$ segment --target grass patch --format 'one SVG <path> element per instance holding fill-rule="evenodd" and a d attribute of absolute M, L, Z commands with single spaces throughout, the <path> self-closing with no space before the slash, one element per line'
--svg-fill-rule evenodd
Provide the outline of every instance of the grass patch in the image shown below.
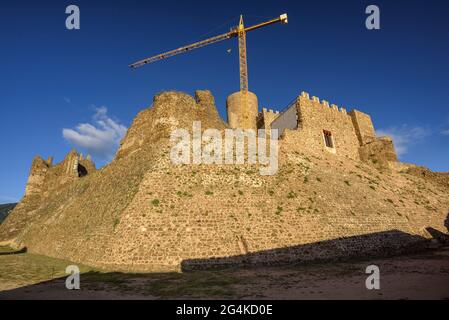
<path fill-rule="evenodd" d="M 297 197 L 297 194 L 295 192 L 291 191 L 290 191 L 287 196 L 288 199 L 293 199 Z"/>
<path fill-rule="evenodd" d="M 22 254 L 17 254 L 0 256 L 0 290 L 7 290 L 32 285 L 46 281 L 59 278 L 67 277 L 66 270 L 67 266 L 76 265 L 79 267 L 82 274 L 93 270 L 93 268 L 65 260 L 58 259 L 32 254 L 24 253 Z M 2 248 L 0 250 L 3 252 L 10 249 Z"/>
<path fill-rule="evenodd" d="M 303 207 L 299 207 L 296 209 L 297 213 L 300 213 L 306 210 L 307 209 Z"/>
<path fill-rule="evenodd" d="M 283 207 L 279 206 L 278 205 L 276 212 L 275 211 L 276 215 L 280 215 L 283 211 Z"/>

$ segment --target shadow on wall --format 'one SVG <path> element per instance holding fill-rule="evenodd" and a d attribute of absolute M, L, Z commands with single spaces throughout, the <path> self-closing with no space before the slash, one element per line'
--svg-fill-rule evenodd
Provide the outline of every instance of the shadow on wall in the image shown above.
<path fill-rule="evenodd" d="M 16 255 L 20 254 L 27 253 L 27 248 L 25 247 L 17 251 L 1 252 L 0 251 L 0 256 L 11 255 Z"/>
<path fill-rule="evenodd" d="M 445 244 L 449 244 L 449 235 L 448 235 L 433 228 L 429 227 L 425 229 L 432 237 L 434 239 L 438 241 L 438 243 Z"/>
<path fill-rule="evenodd" d="M 397 254 L 412 253 L 422 250 L 428 246 L 429 240 L 421 236 L 413 235 L 397 230 L 376 233 L 342 238 L 308 244 L 268 250 L 228 257 L 184 260 L 181 265 L 182 271 L 187 271 L 200 269 L 217 268 L 236 266 L 240 266 L 247 267 L 255 265 L 268 266 L 316 262 L 343 261 L 353 259 L 359 259 L 375 257 L 390 256 Z"/>
<path fill-rule="evenodd" d="M 120 299 L 127 294 L 132 295 L 142 291 L 147 298 L 167 297 L 172 298 L 185 298 L 195 294 L 210 298 L 237 297 L 232 290 L 232 285 L 239 282 L 238 276 L 235 272 L 243 268 L 257 276 L 260 270 L 256 265 L 273 265 L 268 269 L 263 269 L 264 273 L 283 268 L 282 264 L 295 264 L 308 261 L 312 257 L 322 256 L 321 261 L 330 260 L 330 256 L 335 260 L 350 260 L 350 264 L 341 266 L 346 270 L 351 270 L 352 264 L 400 253 L 416 253 L 428 247 L 430 241 L 426 238 L 394 230 L 390 231 L 326 241 L 310 244 L 257 252 L 238 256 L 222 258 L 186 260 L 182 262 L 182 271 L 189 271 L 195 267 L 205 269 L 213 269 L 210 267 L 234 267 L 227 270 L 217 271 L 173 272 L 134 273 L 110 272 L 106 273 L 91 271 L 81 275 L 81 290 L 67 290 L 65 286 L 66 277 L 42 282 L 7 291 L 0 292 L 0 300 L 8 299 Z M 140 284 L 144 286 L 135 288 L 131 285 L 130 291 L 123 291 L 126 286 L 134 283 Z M 439 237 L 442 233 L 430 233 Z M 305 265 L 306 270 L 311 270 Z"/>
<path fill-rule="evenodd" d="M 448 234 L 444 233 L 440 231 L 430 227 L 426 228 L 426 230 L 432 237 L 432 238 L 436 240 L 440 243 L 445 245 L 449 245 L 449 212 L 444 222 L 444 225 L 448 232 Z"/>
<path fill-rule="evenodd" d="M 448 231 L 449 234 L 449 211 L 448 213 L 444 224 L 446 228 Z"/>

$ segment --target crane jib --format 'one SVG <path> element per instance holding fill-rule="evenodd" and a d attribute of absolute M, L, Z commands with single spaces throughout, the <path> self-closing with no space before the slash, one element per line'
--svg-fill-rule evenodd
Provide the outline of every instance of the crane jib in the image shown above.
<path fill-rule="evenodd" d="M 130 65 L 131 68 L 136 68 L 141 66 L 145 64 L 151 63 L 171 57 L 195 49 L 214 43 L 232 38 L 239 36 L 239 32 L 238 29 L 232 29 L 230 32 L 220 35 L 204 40 L 170 51 L 139 61 Z M 279 22 L 283 23 L 287 23 L 287 15 L 285 14 L 278 18 L 267 21 L 244 29 L 244 32 L 248 32 Z"/>
<path fill-rule="evenodd" d="M 167 52 L 142 60 L 130 65 L 130 67 L 134 68 L 139 67 L 143 65 L 171 57 L 175 55 L 189 51 L 195 49 L 214 43 L 232 38 L 233 37 L 237 36 L 237 32 L 232 31 L 231 32 L 217 36 L 191 44 L 191 45 L 184 46 L 180 48 Z"/>

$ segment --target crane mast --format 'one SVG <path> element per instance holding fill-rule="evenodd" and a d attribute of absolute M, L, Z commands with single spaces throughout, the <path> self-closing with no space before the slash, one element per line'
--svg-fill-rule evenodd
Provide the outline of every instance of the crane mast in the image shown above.
<path fill-rule="evenodd" d="M 241 16 L 239 25 L 238 30 L 239 55 L 240 78 L 240 91 L 246 94 L 248 91 L 248 69 L 247 64 L 246 41 L 246 34 L 243 20 L 243 16 Z"/>
<path fill-rule="evenodd" d="M 247 65 L 246 42 L 246 34 L 244 24 L 243 17 L 241 14 L 238 30 L 239 55 L 239 57 L 240 82 L 241 102 L 241 107 L 243 110 L 247 110 L 248 102 L 248 69 Z"/>

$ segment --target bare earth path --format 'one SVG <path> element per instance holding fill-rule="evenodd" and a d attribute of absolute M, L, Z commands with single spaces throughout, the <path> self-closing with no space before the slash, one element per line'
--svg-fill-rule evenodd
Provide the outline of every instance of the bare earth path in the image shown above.
<path fill-rule="evenodd" d="M 398 257 L 339 263 L 247 269 L 230 269 L 226 270 L 178 273 L 126 274 L 94 270 L 81 265 L 81 290 L 71 292 L 65 288 L 65 268 L 70 262 L 27 254 L 5 255 L 0 254 L 0 299 L 224 299 L 445 299 L 449 299 L 449 248 L 446 247 L 424 253 Z M 379 266 L 381 275 L 381 290 L 370 291 L 365 288 L 366 275 L 365 270 L 367 266 L 373 264 Z"/>

